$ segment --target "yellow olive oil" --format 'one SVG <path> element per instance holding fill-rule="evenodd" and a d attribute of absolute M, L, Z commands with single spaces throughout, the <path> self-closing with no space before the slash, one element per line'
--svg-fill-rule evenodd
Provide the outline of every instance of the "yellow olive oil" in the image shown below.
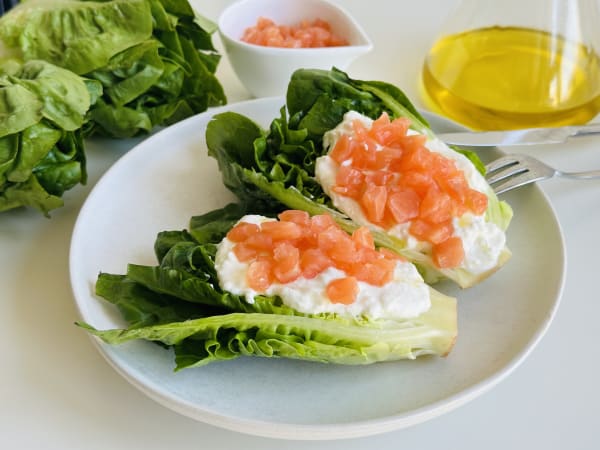
<path fill-rule="evenodd" d="M 488 27 L 444 37 L 435 43 L 425 61 L 422 74 L 421 85 L 425 102 L 433 110 L 473 129 L 485 130 L 567 125 L 585 123 L 600 111 L 600 59 L 593 50 L 578 43 L 573 43 L 539 30 L 513 27 Z"/>

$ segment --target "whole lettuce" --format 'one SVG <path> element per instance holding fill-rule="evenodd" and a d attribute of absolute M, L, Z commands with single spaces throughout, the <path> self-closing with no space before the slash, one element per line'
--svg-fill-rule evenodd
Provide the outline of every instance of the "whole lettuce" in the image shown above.
<path fill-rule="evenodd" d="M 51 210 L 63 205 L 62 194 L 77 184 L 86 182 L 85 156 L 81 128 L 92 102 L 102 89 L 97 83 L 86 81 L 74 73 L 43 61 L 33 60 L 24 64 L 10 63 L 0 66 L 0 211 L 23 206 L 32 206 L 47 214 Z"/>
<path fill-rule="evenodd" d="M 226 100 L 222 87 L 214 74 L 220 58 L 212 44 L 211 35 L 216 29 L 213 23 L 195 14 L 187 0 L 120 0 L 98 1 L 58 0 L 30 0 L 17 6 L 0 18 L 0 59 L 44 60 L 101 83 L 104 92 L 88 113 L 88 120 L 84 129 L 86 135 L 99 134 L 114 137 L 129 137 L 148 132 L 156 126 L 168 125 L 213 106 L 224 104 Z"/>

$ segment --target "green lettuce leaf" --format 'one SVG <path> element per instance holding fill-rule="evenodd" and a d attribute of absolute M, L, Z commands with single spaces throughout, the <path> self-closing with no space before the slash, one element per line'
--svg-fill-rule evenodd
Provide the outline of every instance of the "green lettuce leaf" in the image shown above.
<path fill-rule="evenodd" d="M 207 153 L 217 160 L 224 184 L 244 203 L 255 205 L 260 209 L 276 211 L 286 208 L 302 209 L 312 214 L 330 213 L 347 232 L 357 228 L 342 212 L 336 210 L 314 177 L 316 159 L 324 154 L 322 142 L 324 133 L 341 122 L 345 113 L 352 109 L 376 120 L 384 111 L 392 117 L 408 117 L 413 128 L 434 138 L 433 131 L 406 97 L 398 88 L 383 82 L 354 80 L 335 68 L 330 71 L 301 69 L 292 75 L 287 91 L 286 104 L 267 130 L 263 130 L 249 118 L 230 112 L 215 115 L 206 128 Z M 376 243 L 399 252 L 416 264 L 428 283 L 433 283 L 441 279 L 449 278 L 463 287 L 472 286 L 492 273 L 510 257 L 510 251 L 505 247 L 496 268 L 482 274 L 474 274 L 462 269 L 437 269 L 429 255 L 407 249 L 404 241 L 380 232 L 373 232 Z M 499 200 L 490 187 L 488 191 L 488 209 L 485 217 L 505 231 L 513 215 L 509 205 Z M 469 152 L 465 155 L 480 169 L 484 167 L 475 153 Z"/>
<path fill-rule="evenodd" d="M 37 123 L 41 118 L 42 100 L 38 98 L 36 94 L 6 78 L 3 75 L 0 79 L 0 137 L 3 137 L 15 134 Z"/>
<path fill-rule="evenodd" d="M 393 85 L 378 81 L 364 81 L 351 79 L 343 72 L 334 68 L 330 71 L 311 69 L 305 69 L 297 70 L 291 77 L 286 96 L 286 104 L 290 117 L 290 128 L 298 130 L 303 128 L 307 130 L 310 136 L 316 143 L 320 144 L 324 133 L 333 128 L 343 120 L 343 115 L 350 110 L 354 110 L 376 120 L 384 110 L 392 117 L 406 117 L 411 119 L 411 128 L 423 133 L 432 134 L 427 122 L 418 112 L 403 92 Z"/>
<path fill-rule="evenodd" d="M 11 70 L 6 72 L 0 64 L 0 89 L 2 89 L 2 106 L 0 106 L 0 114 L 7 118 L 6 123 L 0 120 L 0 137 L 21 131 L 43 119 L 47 119 L 58 127 L 66 131 L 73 131 L 82 127 L 87 112 L 91 105 L 91 96 L 87 85 L 82 78 L 69 71 L 38 60 L 33 60 L 16 67 L 12 65 L 8 66 Z"/>
<path fill-rule="evenodd" d="M 117 307 L 131 328 L 136 328 L 205 317 L 223 312 L 223 310 L 206 308 L 199 309 L 191 303 L 169 296 L 157 293 L 148 289 L 141 284 L 133 281 L 122 275 L 116 275 L 101 273 L 98 278 L 96 285 L 96 293 Z"/>
<path fill-rule="evenodd" d="M 155 341 L 176 348 L 176 370 L 205 365 L 213 361 L 228 360 L 240 356 L 281 357 L 329 363 L 356 365 L 403 359 L 412 359 L 427 354 L 446 355 L 454 342 L 455 302 L 439 294 L 433 294 L 431 309 L 417 318 L 403 321 L 360 321 L 339 317 L 313 317 L 257 313 L 232 313 L 150 326 L 110 330 L 97 330 L 85 323 L 80 325 L 109 344 L 119 344 L 136 339 Z"/>
<path fill-rule="evenodd" d="M 69 0 L 41 1 L 34 0 L 21 3 L 0 18 L 0 40 L 4 41 L 6 51 L 11 50 L 12 55 L 17 55 L 25 61 L 34 59 L 43 60 L 82 75 L 106 65 L 114 55 L 149 38 L 152 33 L 152 18 L 148 1 L 142 0 L 100 1 L 92 2 Z"/>

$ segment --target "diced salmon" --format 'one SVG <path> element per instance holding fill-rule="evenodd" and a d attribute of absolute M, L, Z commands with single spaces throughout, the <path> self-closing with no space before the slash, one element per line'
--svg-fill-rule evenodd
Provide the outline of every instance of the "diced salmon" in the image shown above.
<path fill-rule="evenodd" d="M 436 265 L 441 268 L 452 268 L 461 264 L 464 259 L 464 250 L 462 240 L 457 237 L 450 237 L 450 238 L 432 247 L 432 257 Z"/>
<path fill-rule="evenodd" d="M 459 205 L 464 204 L 467 193 L 470 189 L 463 175 L 458 171 L 447 176 L 437 178 L 436 181 L 440 188 L 447 193 L 453 198 L 455 205 Z"/>
<path fill-rule="evenodd" d="M 352 125 L 353 132 L 354 134 L 354 138 L 359 141 L 362 142 L 366 141 L 369 135 L 368 134 L 369 131 L 361 120 L 353 120 L 351 125 Z"/>
<path fill-rule="evenodd" d="M 309 279 L 313 278 L 323 271 L 332 266 L 333 264 L 330 258 L 326 256 L 324 252 L 317 248 L 310 248 L 303 252 L 300 258 L 300 267 L 303 277 Z"/>
<path fill-rule="evenodd" d="M 428 172 L 430 160 L 429 155 L 431 152 L 424 147 L 424 142 L 420 145 L 418 145 L 416 136 L 407 136 L 405 140 L 402 144 L 403 149 L 402 158 L 398 160 L 398 161 L 394 167 L 395 170 L 401 172 L 409 172 L 413 171 L 422 172 Z"/>
<path fill-rule="evenodd" d="M 433 224 L 421 219 L 417 219 L 412 221 L 409 228 L 410 233 L 415 237 L 420 240 L 434 244 L 440 243 L 452 236 L 453 228 L 451 221 L 444 222 L 439 224 Z"/>
<path fill-rule="evenodd" d="M 419 215 L 422 219 L 435 224 L 447 221 L 452 218 L 452 202 L 451 198 L 447 193 L 443 192 L 436 186 L 431 186 L 421 201 L 419 211 Z"/>
<path fill-rule="evenodd" d="M 427 136 L 419 134 L 408 134 L 410 122 L 404 118 L 391 120 L 388 113 L 384 113 L 368 127 L 361 121 L 355 119 L 352 123 L 353 134 L 341 136 L 330 155 L 339 166 L 335 184 L 331 189 L 334 193 L 354 199 L 361 207 L 367 219 L 375 225 L 388 229 L 398 224 L 410 223 L 410 231 L 416 238 L 436 245 L 448 239 L 453 233 L 452 219 L 468 212 L 478 215 L 484 214 L 487 208 L 487 195 L 470 187 L 464 173 L 459 170 L 455 161 L 439 153 L 430 151 L 425 145 Z"/>
<path fill-rule="evenodd" d="M 487 209 L 488 199 L 486 195 L 476 190 L 471 190 L 467 193 L 467 197 L 465 202 L 468 208 L 472 210 L 476 214 L 480 215 L 484 213 Z"/>
<path fill-rule="evenodd" d="M 419 216 L 421 200 L 415 191 L 409 188 L 404 188 L 390 193 L 387 202 L 387 207 L 397 223 L 402 224 L 414 219 Z"/>
<path fill-rule="evenodd" d="M 230 234 L 239 241 L 234 243 L 233 251 L 239 261 L 249 263 L 246 275 L 247 285 L 258 292 L 263 292 L 273 283 L 287 284 L 301 277 L 311 279 L 330 267 L 335 267 L 347 275 L 331 282 L 327 288 L 327 294 L 331 293 L 330 300 L 339 303 L 351 303 L 355 298 L 358 291 L 357 277 L 362 281 L 379 287 L 392 279 L 396 263 L 403 260 L 391 251 L 376 250 L 373 237 L 369 229 L 365 227 L 358 228 L 350 236 L 327 214 L 310 217 L 298 210 L 279 213 L 279 221 L 266 221 L 259 224 L 257 230 L 252 227 L 245 227 L 243 221 L 234 227 L 235 231 Z"/>
<path fill-rule="evenodd" d="M 299 262 L 300 262 L 300 250 L 289 242 L 283 242 L 276 245 L 273 250 L 273 265 L 272 269 L 275 279 L 279 282 L 285 284 L 293 281 L 300 277 L 301 273 Z"/>
<path fill-rule="evenodd" d="M 375 142 L 369 140 L 361 141 L 353 140 L 351 144 L 352 152 L 352 166 L 358 169 L 365 170 L 376 170 L 381 163 L 377 158 Z"/>
<path fill-rule="evenodd" d="M 372 262 L 378 259 L 382 259 L 385 257 L 380 253 L 381 249 L 375 249 L 375 247 L 371 248 L 362 246 L 357 246 L 356 252 L 358 253 L 357 262 L 352 266 L 351 273 L 353 273 L 360 268 L 360 265 Z"/>
<path fill-rule="evenodd" d="M 362 190 L 364 185 L 365 177 L 364 173 L 356 168 L 349 166 L 341 166 L 336 175 L 336 188 L 341 187 L 346 192 L 345 196 L 356 197 Z"/>
<path fill-rule="evenodd" d="M 329 155 L 333 160 L 339 164 L 348 159 L 352 158 L 352 153 L 351 140 L 348 135 L 342 135 L 337 141 L 333 148 L 329 153 Z"/>
<path fill-rule="evenodd" d="M 384 186 L 370 185 L 369 184 L 360 199 L 360 203 L 366 216 L 370 222 L 377 224 L 383 220 L 387 201 L 387 190 Z"/>
<path fill-rule="evenodd" d="M 446 157 L 441 154 L 435 152 L 431 152 L 430 159 L 431 157 L 431 166 L 436 176 L 436 179 L 442 179 L 450 177 L 459 172 L 454 161 Z"/>
<path fill-rule="evenodd" d="M 420 198 L 423 198 L 429 190 L 435 183 L 433 179 L 429 173 L 425 173 L 416 171 L 409 171 L 401 174 L 401 178 L 399 184 L 404 187 L 407 187 L 413 190 L 418 194 Z"/>
<path fill-rule="evenodd" d="M 251 235 L 256 234 L 260 231 L 260 227 L 256 224 L 252 223 L 242 222 L 237 224 L 227 233 L 227 238 L 234 242 L 241 242 Z"/>
<path fill-rule="evenodd" d="M 374 121 L 369 135 L 374 138 L 378 143 L 384 146 L 394 147 L 398 148 L 404 139 L 408 130 L 410 122 L 408 119 L 403 118 L 397 119 L 392 122 L 389 120 L 389 116 L 384 112 L 378 119 Z"/>
<path fill-rule="evenodd" d="M 263 259 L 255 260 L 250 263 L 246 275 L 246 282 L 250 288 L 258 292 L 263 292 L 272 284 L 271 265 L 268 260 Z"/>
<path fill-rule="evenodd" d="M 340 278 L 332 280 L 326 287 L 326 293 L 331 302 L 335 303 L 350 304 L 354 302 L 359 291 L 358 283 L 355 277 L 350 276 L 348 277 Z"/>
<path fill-rule="evenodd" d="M 449 220 L 444 222 L 433 224 L 429 232 L 428 241 L 435 245 L 444 241 L 448 239 L 452 236 L 454 228 L 451 220 Z"/>
<path fill-rule="evenodd" d="M 332 260 L 337 263 L 353 263 L 357 261 L 356 247 L 350 237 L 342 230 L 339 228 L 331 227 L 319 234 L 318 239 L 318 247 Z"/>
<path fill-rule="evenodd" d="M 233 247 L 233 251 L 237 259 L 241 262 L 248 262 L 253 260 L 257 257 L 259 253 L 256 248 L 252 248 L 247 243 L 241 242 Z"/>
<path fill-rule="evenodd" d="M 322 214 L 320 215 L 316 215 L 311 217 L 311 230 L 317 233 L 321 232 L 332 226 L 337 226 L 334 220 L 330 215 L 326 214 Z"/>
<path fill-rule="evenodd" d="M 382 286 L 390 282 L 393 277 L 393 272 L 396 262 L 389 259 L 382 258 L 368 263 L 362 264 L 358 269 L 355 275 L 358 280 L 363 281 L 375 286 Z"/>
<path fill-rule="evenodd" d="M 310 215 L 306 211 L 298 210 L 285 210 L 278 215 L 279 221 L 291 222 L 301 226 L 302 227 L 308 227 L 310 224 Z"/>
<path fill-rule="evenodd" d="M 427 139 L 426 135 L 420 134 L 412 134 L 407 136 L 402 140 L 401 145 L 405 152 L 413 152 L 413 151 L 417 153 L 418 158 L 424 158 L 428 159 L 429 154 L 433 154 L 425 146 Z M 429 153 L 422 153 L 421 150 L 424 150 Z"/>
<path fill-rule="evenodd" d="M 387 146 L 377 150 L 375 156 L 375 167 L 379 170 L 388 169 L 388 172 L 395 173 L 389 169 L 392 164 L 397 164 L 397 161 L 401 160 L 403 153 L 401 147 L 389 147 Z"/>
<path fill-rule="evenodd" d="M 297 24 L 293 25 L 277 25 L 273 20 L 263 17 L 259 17 L 255 25 L 244 30 L 241 40 L 245 42 L 257 45 L 273 47 L 292 48 L 309 48 L 343 46 L 348 45 L 348 41 L 342 37 L 332 32 L 331 26 L 327 21 L 320 19 L 316 19 L 312 21 L 304 20 Z"/>
<path fill-rule="evenodd" d="M 244 241 L 244 244 L 253 249 L 259 251 L 263 251 L 272 249 L 273 245 L 273 241 L 272 237 L 267 234 L 263 233 L 259 233 L 248 236 Z"/>
<path fill-rule="evenodd" d="M 369 249 L 375 249 L 374 239 L 371 233 L 368 228 L 363 226 L 355 230 L 352 234 L 352 240 L 357 246 Z"/>
<path fill-rule="evenodd" d="M 302 229 L 298 224 L 292 222 L 282 221 L 268 221 L 263 223 L 262 222 L 261 230 L 266 234 L 274 241 L 287 240 L 299 239 L 303 234 Z"/>
<path fill-rule="evenodd" d="M 392 182 L 394 178 L 394 174 L 392 172 L 385 170 L 374 170 L 365 175 L 361 172 L 359 172 L 367 186 L 368 185 L 386 186 Z M 356 189 L 360 189 L 364 186 L 360 185 Z"/>

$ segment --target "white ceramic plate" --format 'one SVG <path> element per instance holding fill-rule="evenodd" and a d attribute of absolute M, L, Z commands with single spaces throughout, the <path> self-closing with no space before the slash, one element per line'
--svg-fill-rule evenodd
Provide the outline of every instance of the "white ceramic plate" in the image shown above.
<path fill-rule="evenodd" d="M 491 388 L 519 365 L 544 334 L 557 309 L 563 285 L 565 269 L 564 246 L 559 224 L 547 199 L 537 187 L 530 186 L 504 196 L 514 208 L 515 216 L 508 233 L 508 242 L 515 255 L 502 270 L 480 285 L 463 292 L 448 284 L 438 285 L 439 289 L 459 298 L 459 339 L 448 358 L 426 357 L 418 360 L 349 367 L 279 359 L 243 358 L 173 373 L 174 363 L 170 352 L 148 342 L 134 342 L 110 347 L 93 337 L 93 342 L 114 368 L 132 384 L 163 405 L 189 417 L 218 426 L 251 434 L 292 439 L 332 439 L 362 436 L 410 426 L 452 410 Z M 216 162 L 208 157 L 204 139 L 205 126 L 213 114 L 225 110 L 237 111 L 266 126 L 278 115 L 284 99 L 268 98 L 231 105 L 190 118 L 152 136 L 127 153 L 98 182 L 82 208 L 74 230 L 70 256 L 70 274 L 75 299 L 83 320 L 100 329 L 125 326 L 117 310 L 92 293 L 98 272 L 125 273 L 126 263 L 154 264 L 153 244 L 157 231 L 186 228 L 190 217 L 224 205 L 234 197 L 223 187 Z M 457 126 L 434 116 L 428 116 L 434 129 L 447 132 Z"/>

